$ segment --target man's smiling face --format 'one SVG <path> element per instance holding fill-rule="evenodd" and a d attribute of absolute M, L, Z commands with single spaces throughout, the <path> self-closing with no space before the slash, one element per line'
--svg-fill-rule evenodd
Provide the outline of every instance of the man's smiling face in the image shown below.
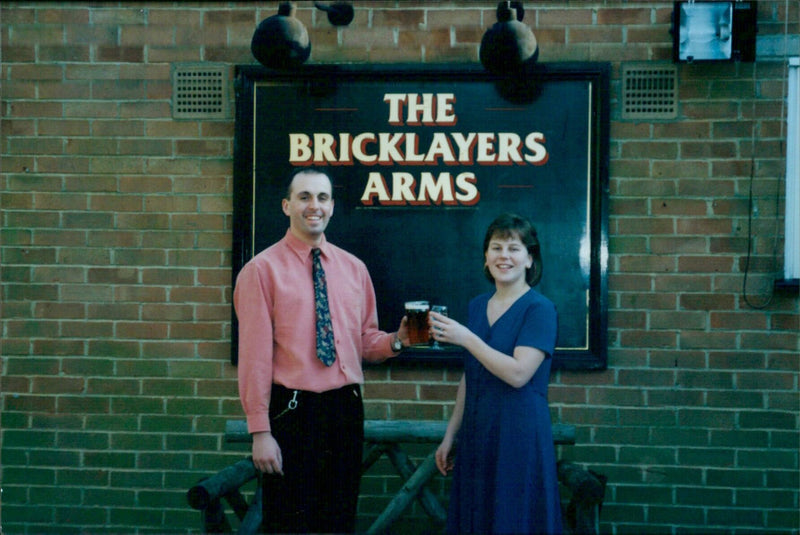
<path fill-rule="evenodd" d="M 315 172 L 304 172 L 295 176 L 290 187 L 289 198 L 282 201 L 283 212 L 290 218 L 290 228 L 293 234 L 305 242 L 311 244 L 318 244 L 333 213 L 334 203 L 332 195 L 332 187 L 330 179 L 324 174 Z"/>

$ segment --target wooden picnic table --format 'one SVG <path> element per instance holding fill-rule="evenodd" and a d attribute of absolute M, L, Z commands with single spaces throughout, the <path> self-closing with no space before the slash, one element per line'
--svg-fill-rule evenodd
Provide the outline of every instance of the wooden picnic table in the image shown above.
<path fill-rule="evenodd" d="M 427 514 L 439 523 L 444 523 L 447 512 L 427 485 L 437 472 L 435 464 L 435 448 L 417 465 L 403 449 L 404 444 L 430 443 L 436 445 L 442 440 L 447 426 L 447 421 L 415 420 L 365 420 L 365 450 L 362 465 L 362 474 L 384 455 L 388 457 L 397 472 L 404 479 L 404 484 L 367 531 L 368 534 L 384 533 L 400 517 L 416 498 Z M 213 477 L 202 481 L 190 490 L 187 497 L 191 506 L 196 509 L 212 511 L 213 522 L 219 522 L 219 496 L 233 497 L 233 506 L 240 518 L 244 518 L 245 513 L 242 509 L 241 498 L 235 497 L 240 486 L 257 476 L 252 460 L 247 459 L 223 470 Z M 244 443 L 252 441 L 245 420 L 228 420 L 225 429 L 225 441 L 229 443 Z M 552 429 L 555 444 L 575 444 L 575 426 L 564 424 L 554 424 Z"/>

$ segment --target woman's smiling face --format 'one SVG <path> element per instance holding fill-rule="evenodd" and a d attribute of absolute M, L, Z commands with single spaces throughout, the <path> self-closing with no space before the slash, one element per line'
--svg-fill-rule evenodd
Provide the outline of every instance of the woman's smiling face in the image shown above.
<path fill-rule="evenodd" d="M 507 285 L 516 282 L 520 279 L 525 280 L 526 270 L 532 266 L 533 260 L 527 249 L 517 235 L 512 233 L 510 236 L 504 237 L 493 236 L 489 242 L 485 255 L 486 265 L 496 284 L 502 284 Z"/>

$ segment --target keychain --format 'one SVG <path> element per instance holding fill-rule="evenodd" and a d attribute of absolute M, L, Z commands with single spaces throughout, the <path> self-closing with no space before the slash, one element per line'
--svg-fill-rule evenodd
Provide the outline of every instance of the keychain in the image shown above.
<path fill-rule="evenodd" d="M 294 390 L 292 399 L 289 402 L 286 409 L 273 418 L 273 420 L 277 419 L 281 417 L 291 410 L 295 410 L 298 405 L 297 397 L 298 393 L 298 390 Z"/>

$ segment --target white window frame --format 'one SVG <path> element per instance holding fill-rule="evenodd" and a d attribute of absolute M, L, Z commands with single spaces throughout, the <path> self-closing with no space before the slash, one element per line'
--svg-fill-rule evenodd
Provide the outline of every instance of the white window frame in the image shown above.
<path fill-rule="evenodd" d="M 784 263 L 784 277 L 786 281 L 800 279 L 800 57 L 789 58 L 788 75 L 787 135 L 786 156 L 786 191 Z"/>

